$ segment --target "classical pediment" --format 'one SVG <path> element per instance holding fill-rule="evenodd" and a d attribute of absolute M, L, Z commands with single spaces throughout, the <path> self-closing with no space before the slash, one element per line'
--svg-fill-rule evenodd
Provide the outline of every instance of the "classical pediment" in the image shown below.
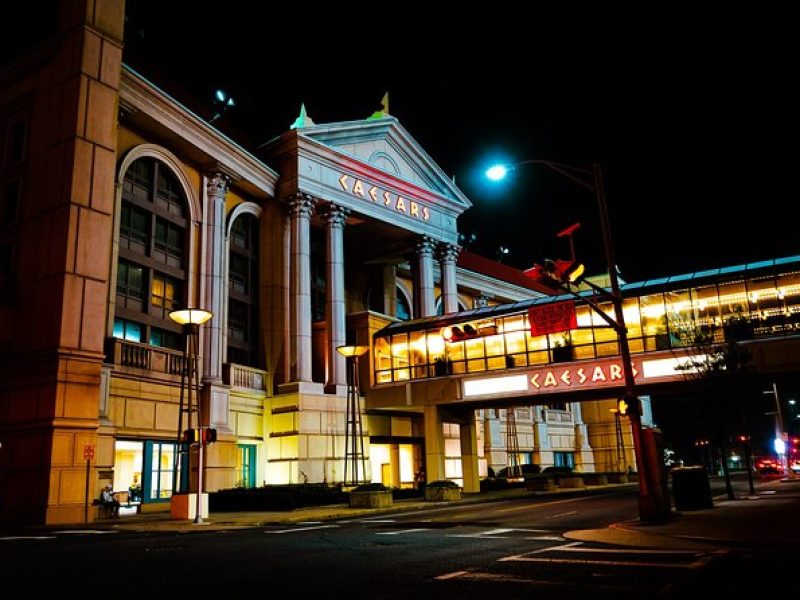
<path fill-rule="evenodd" d="M 386 116 L 381 118 L 306 126 L 297 130 L 298 135 L 332 148 L 372 167 L 445 197 L 460 207 L 462 211 L 470 207 L 471 203 L 463 193 L 394 117 Z"/>

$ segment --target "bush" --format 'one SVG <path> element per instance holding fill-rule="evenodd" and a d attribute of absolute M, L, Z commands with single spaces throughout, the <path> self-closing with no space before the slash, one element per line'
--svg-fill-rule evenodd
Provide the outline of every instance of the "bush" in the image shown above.
<path fill-rule="evenodd" d="M 531 463 L 520 465 L 520 470 L 523 477 L 528 477 L 528 476 L 540 473 L 540 466 L 537 464 Z M 509 467 L 505 467 L 498 472 L 497 475 L 498 478 L 508 478 L 510 470 Z"/>
<path fill-rule="evenodd" d="M 450 480 L 438 480 L 427 483 L 426 486 L 428 488 L 459 488 L 458 484 Z"/>
<path fill-rule="evenodd" d="M 390 491 L 384 484 L 380 483 L 369 483 L 367 484 L 362 484 L 354 488 L 352 491 L 359 492 L 363 492 Z"/>
<path fill-rule="evenodd" d="M 287 485 L 272 485 L 255 488 L 235 488 L 220 490 L 209 494 L 209 508 L 210 512 L 225 511 L 262 511 L 273 510 L 286 511 L 301 507 L 337 504 L 347 502 L 347 497 L 339 487 L 334 487 L 323 484 L 289 484 Z"/>
<path fill-rule="evenodd" d="M 546 467 L 543 471 L 543 473 L 560 474 L 568 475 L 573 473 L 572 467 L 566 466 L 552 466 Z"/>

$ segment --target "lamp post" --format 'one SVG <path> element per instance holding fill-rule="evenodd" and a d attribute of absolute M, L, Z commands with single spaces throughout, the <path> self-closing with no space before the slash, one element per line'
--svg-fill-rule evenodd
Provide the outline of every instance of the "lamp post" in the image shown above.
<path fill-rule="evenodd" d="M 535 164 L 544 166 L 571 180 L 585 189 L 595 193 L 596 197 L 611 293 L 595 285 L 590 286 L 612 302 L 614 313 L 613 320 L 593 302 L 587 302 L 614 330 L 618 336 L 624 383 L 624 400 L 634 409 L 629 411 L 635 457 L 637 462 L 639 491 L 639 513 L 641 521 L 654 522 L 663 521 L 669 518 L 669 511 L 666 507 L 652 478 L 643 447 L 643 435 L 640 414 L 640 406 L 636 392 L 627 334 L 627 329 L 624 321 L 622 296 L 621 295 L 601 170 L 598 163 L 593 164 L 591 169 L 581 168 L 541 159 L 529 159 L 510 165 L 495 165 L 486 170 L 486 176 L 492 181 L 500 181 L 512 170 L 524 165 Z M 567 286 L 566 291 L 575 294 Z"/>
<path fill-rule="evenodd" d="M 366 479 L 366 469 L 360 401 L 358 358 L 368 350 L 367 346 L 352 345 L 354 346 L 340 346 L 336 348 L 337 352 L 346 358 L 347 366 L 347 412 L 345 434 L 345 459 L 343 483 L 355 486 L 359 484 L 358 465 L 360 460 L 362 474 Z M 351 479 L 348 483 L 348 466 L 351 471 L 350 475 Z"/>
<path fill-rule="evenodd" d="M 785 427 L 783 413 L 777 389 L 777 385 L 773 381 L 772 389 L 763 392 L 764 395 L 772 395 L 775 401 L 776 409 L 775 415 L 776 419 L 776 427 L 774 445 L 776 452 L 780 456 L 781 464 L 786 476 L 791 479 L 794 479 L 794 473 L 791 468 L 789 453 L 789 448 L 787 448 L 788 436 Z"/>
<path fill-rule="evenodd" d="M 213 317 L 213 313 L 204 309 L 194 308 L 188 308 L 170 311 L 169 316 L 174 322 L 182 325 L 186 340 L 184 348 L 184 366 L 187 382 L 187 430 L 191 431 L 192 392 L 195 391 L 198 453 L 198 467 L 195 524 L 203 524 L 202 511 L 203 470 L 204 466 L 204 442 L 200 395 L 200 385 L 197 358 L 199 327 Z M 183 408 L 183 389 L 184 377 L 181 381 L 181 396 L 179 408 L 178 431 L 178 448 L 181 443 Z"/>

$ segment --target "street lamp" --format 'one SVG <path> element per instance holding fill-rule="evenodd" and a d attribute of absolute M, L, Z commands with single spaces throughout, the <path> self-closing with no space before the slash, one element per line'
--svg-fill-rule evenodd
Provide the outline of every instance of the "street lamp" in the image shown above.
<path fill-rule="evenodd" d="M 336 347 L 337 352 L 346 358 L 347 368 L 347 412 L 345 434 L 345 459 L 343 483 L 348 486 L 348 466 L 351 471 L 351 480 L 349 484 L 354 486 L 359 484 L 358 464 L 360 460 L 362 474 L 366 479 L 366 468 L 360 402 L 359 379 L 358 358 L 368 350 L 367 346 L 351 345 Z"/>
<path fill-rule="evenodd" d="M 192 392 L 194 388 L 197 417 L 197 435 L 195 440 L 198 444 L 198 470 L 195 524 L 202 524 L 202 501 L 204 454 L 204 440 L 200 396 L 200 386 L 197 357 L 199 326 L 205 323 L 213 317 L 213 313 L 204 309 L 194 308 L 188 308 L 170 311 L 169 317 L 178 324 L 182 325 L 186 340 L 184 347 L 184 367 L 187 381 L 187 432 L 194 432 L 191 426 Z M 178 447 L 180 447 L 182 435 L 183 399 L 183 389 L 184 379 L 182 375 L 178 425 Z M 186 439 L 190 443 L 194 440 Z"/>
<path fill-rule="evenodd" d="M 776 452 L 780 457 L 781 463 L 787 477 L 793 479 L 794 473 L 791 468 L 788 448 L 787 444 L 789 437 L 785 427 L 782 408 L 779 397 L 776 384 L 773 381 L 772 389 L 763 392 L 764 395 L 773 395 L 776 406 L 776 410 L 775 414 L 776 418 L 776 427 L 774 443 L 774 448 Z"/>
<path fill-rule="evenodd" d="M 629 415 L 631 424 L 634 449 L 639 475 L 639 513 L 641 521 L 652 522 L 663 521 L 669 519 L 669 511 L 664 502 L 663 494 L 652 478 L 643 447 L 643 437 L 640 414 L 640 406 L 636 392 L 627 334 L 627 330 L 624 320 L 622 296 L 620 290 L 601 171 L 599 163 L 593 164 L 591 169 L 581 168 L 541 159 L 529 159 L 509 165 L 498 164 L 487 169 L 486 175 L 490 180 L 499 181 L 505 178 L 509 172 L 525 165 L 534 164 L 544 166 L 571 180 L 580 186 L 596 194 L 606 261 L 611 291 L 589 284 L 593 289 L 611 301 L 614 309 L 614 319 L 610 317 L 593 302 L 583 298 L 599 316 L 607 322 L 618 335 L 624 382 L 624 399 L 631 408 Z M 567 292 L 576 295 L 568 286 L 562 286 Z"/>

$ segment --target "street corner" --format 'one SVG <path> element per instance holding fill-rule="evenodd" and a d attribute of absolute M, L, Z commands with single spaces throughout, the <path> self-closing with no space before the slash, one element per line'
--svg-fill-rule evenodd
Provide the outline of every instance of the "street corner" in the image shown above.
<path fill-rule="evenodd" d="M 567 531 L 562 536 L 569 540 L 635 548 L 704 551 L 716 549 L 716 545 L 686 539 L 672 535 L 666 531 L 644 531 L 630 523 L 615 523 L 605 528 L 578 530 Z"/>

